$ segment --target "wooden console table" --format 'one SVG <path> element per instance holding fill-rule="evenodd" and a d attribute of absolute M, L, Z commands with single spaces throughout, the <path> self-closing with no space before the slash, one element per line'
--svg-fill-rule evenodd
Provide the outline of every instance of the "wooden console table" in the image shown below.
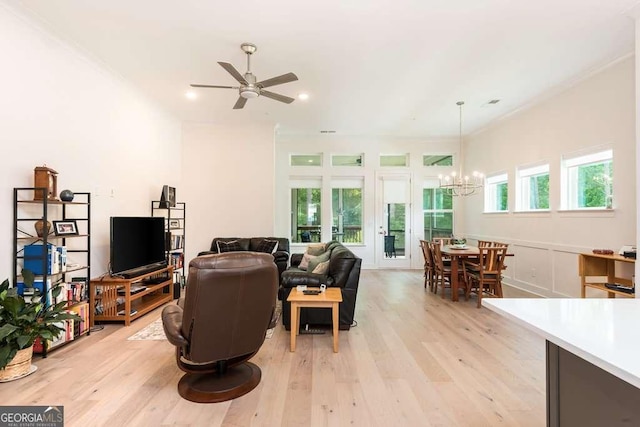
<path fill-rule="evenodd" d="M 635 294 L 631 294 L 607 288 L 602 281 L 602 277 L 606 278 L 606 283 L 615 283 L 627 286 L 633 286 L 632 280 L 628 278 L 624 278 L 616 276 L 616 262 L 635 264 L 635 259 L 631 258 L 626 258 L 619 255 L 608 255 L 588 253 L 579 254 L 579 274 L 581 278 L 581 298 L 585 298 L 587 287 L 598 289 L 608 293 L 608 298 L 613 298 L 617 295 L 628 297 L 635 297 Z M 601 281 L 597 282 L 588 281 L 594 277 L 599 277 Z"/>

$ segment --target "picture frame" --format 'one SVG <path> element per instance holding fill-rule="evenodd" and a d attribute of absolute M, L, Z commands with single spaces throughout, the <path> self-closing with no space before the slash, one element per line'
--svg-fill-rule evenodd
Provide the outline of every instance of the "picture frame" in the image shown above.
<path fill-rule="evenodd" d="M 160 200 L 159 208 L 168 208 L 176 206 L 176 191 L 175 187 L 168 186 L 164 184 Z"/>
<path fill-rule="evenodd" d="M 56 236 L 78 235 L 78 232 L 76 220 L 63 220 L 59 221 L 53 221 L 53 225 L 54 231 Z"/>
<path fill-rule="evenodd" d="M 179 219 L 169 219 L 168 221 L 168 225 L 169 229 L 181 229 L 182 227 L 181 220 Z"/>

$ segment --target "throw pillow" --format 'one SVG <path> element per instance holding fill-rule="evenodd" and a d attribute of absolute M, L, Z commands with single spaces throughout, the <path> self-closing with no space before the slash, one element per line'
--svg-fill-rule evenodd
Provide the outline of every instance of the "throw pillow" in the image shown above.
<path fill-rule="evenodd" d="M 309 262 L 313 259 L 317 257 L 312 255 L 305 253 L 298 267 L 299 269 L 307 271 L 309 264 Z"/>
<path fill-rule="evenodd" d="M 307 253 L 311 255 L 317 256 L 320 255 L 326 251 L 326 245 L 322 243 L 316 243 L 318 244 L 314 244 L 308 245 L 306 252 Z"/>
<path fill-rule="evenodd" d="M 263 239 L 257 246 L 256 251 L 258 252 L 271 253 L 271 254 L 275 253 L 278 247 L 278 241 L 276 240 Z"/>
<path fill-rule="evenodd" d="M 329 265 L 330 261 L 328 260 L 318 264 L 312 271 L 312 273 L 317 274 L 323 274 L 321 275 L 327 274 L 327 273 L 329 269 Z"/>
<path fill-rule="evenodd" d="M 240 244 L 237 240 L 233 240 L 227 242 L 217 241 L 218 252 L 221 253 L 238 251 L 242 251 Z"/>
<path fill-rule="evenodd" d="M 320 255 L 315 257 L 311 260 L 310 259 L 309 264 L 307 270 L 313 272 L 313 271 L 317 266 L 317 265 L 321 263 L 329 260 L 331 253 L 329 252 L 324 252 L 324 253 Z"/>

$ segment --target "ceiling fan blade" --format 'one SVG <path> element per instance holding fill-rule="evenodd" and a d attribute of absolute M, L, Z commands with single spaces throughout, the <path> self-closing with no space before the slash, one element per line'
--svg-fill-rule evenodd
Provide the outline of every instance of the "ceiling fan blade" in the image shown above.
<path fill-rule="evenodd" d="M 192 87 L 199 88 L 220 88 L 235 89 L 239 89 L 239 87 L 225 86 L 212 85 L 194 84 L 189 85 Z"/>
<path fill-rule="evenodd" d="M 268 98 L 289 104 L 293 102 L 296 99 L 275 93 L 263 90 L 261 90 L 259 94 Z"/>
<path fill-rule="evenodd" d="M 245 79 L 243 75 L 238 72 L 232 64 L 224 62 L 219 62 L 217 63 L 221 66 L 239 82 L 244 85 L 248 85 L 249 84 Z"/>
<path fill-rule="evenodd" d="M 298 80 L 298 78 L 295 74 L 290 72 L 291 73 L 284 74 L 280 76 L 272 78 L 256 83 L 256 85 L 262 88 L 273 86 L 290 82 Z"/>
<path fill-rule="evenodd" d="M 245 105 L 247 101 L 247 98 L 242 98 L 244 97 L 240 96 L 234 106 L 233 109 L 242 109 Z"/>

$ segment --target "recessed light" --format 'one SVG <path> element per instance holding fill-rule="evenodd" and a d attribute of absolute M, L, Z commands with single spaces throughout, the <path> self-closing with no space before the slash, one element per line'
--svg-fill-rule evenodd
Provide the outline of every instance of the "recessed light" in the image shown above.
<path fill-rule="evenodd" d="M 186 98 L 190 99 L 191 100 L 195 100 L 198 96 L 196 92 L 192 91 L 187 91 L 185 94 Z"/>
<path fill-rule="evenodd" d="M 298 99 L 304 101 L 304 100 L 308 100 L 309 99 L 309 95 L 306 93 L 301 93 L 298 95 Z"/>

